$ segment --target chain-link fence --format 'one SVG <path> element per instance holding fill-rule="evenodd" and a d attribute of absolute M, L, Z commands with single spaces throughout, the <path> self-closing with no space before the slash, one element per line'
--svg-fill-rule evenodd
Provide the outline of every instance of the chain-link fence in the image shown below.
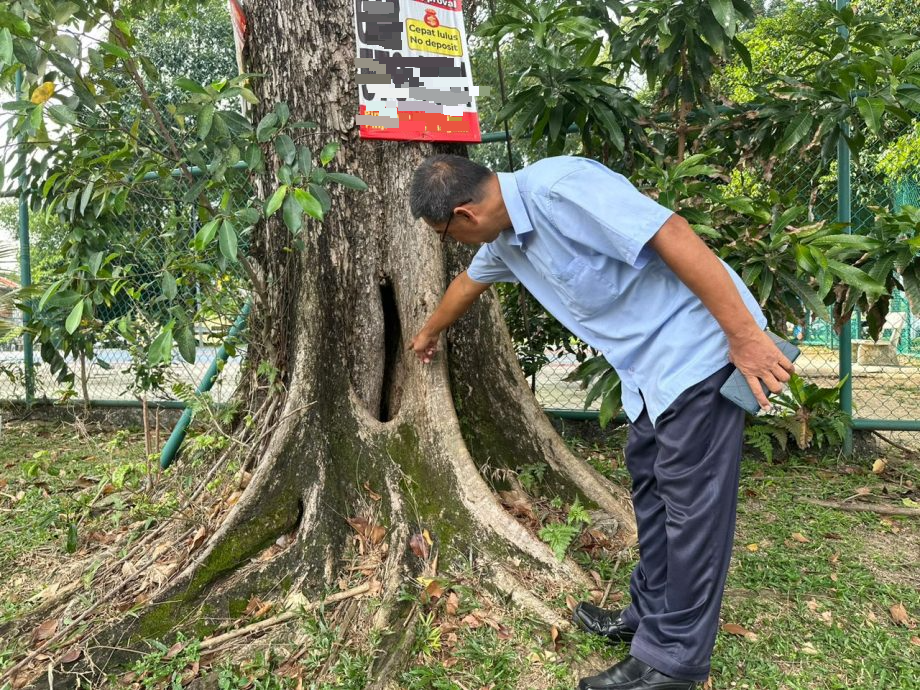
<path fill-rule="evenodd" d="M 195 237 L 200 229 L 194 197 L 189 199 L 189 183 L 184 177 L 173 175 L 150 179 L 133 190 L 122 214 L 100 220 L 102 244 L 72 247 L 68 251 L 85 253 L 89 258 L 103 254 L 102 261 L 114 256 L 105 271 L 91 270 L 84 276 L 83 289 L 104 296 L 69 338 L 84 338 L 88 347 L 79 356 L 64 355 L 65 369 L 52 371 L 51 361 L 57 357 L 54 337 L 66 337 L 60 327 L 71 306 L 55 307 L 53 297 L 41 308 L 38 293 L 32 299 L 31 326 L 43 325 L 52 342 L 36 343 L 32 368 L 28 364 L 22 333 L 14 331 L 5 339 L 0 356 L 0 400 L 44 403 L 65 401 L 105 406 L 153 405 L 183 407 L 215 361 L 245 303 L 249 289 L 239 267 L 221 256 L 216 246 L 196 250 Z M 64 263 L 60 250 L 69 227 L 33 213 L 43 237 L 22 260 L 44 268 L 37 283 L 46 289 L 63 274 L 55 272 Z M 219 403 L 227 400 L 235 388 L 246 344 L 230 342 L 232 355 L 222 364 L 210 396 Z M 155 337 L 171 324 L 174 330 L 186 327 L 190 340 L 184 352 L 175 347 L 165 361 L 152 362 L 148 354 Z M 249 185 L 241 172 L 237 181 L 241 187 Z M 72 374 L 71 380 L 62 380 L 61 372 Z M 21 313 L 9 316 L 21 323 Z M 245 233 L 240 239 L 242 250 L 246 241 Z"/>
<path fill-rule="evenodd" d="M 52 375 L 39 347 L 35 354 L 35 401 L 58 401 L 64 398 L 86 399 L 95 404 L 137 404 L 140 399 L 180 406 L 214 363 L 218 349 L 246 301 L 246 282 L 236 267 L 220 259 L 215 247 L 209 261 L 219 268 L 204 277 L 193 251 L 185 263 L 176 257 L 188 251 L 199 228 L 184 178 L 151 181 L 149 193 L 139 188 L 130 211 L 117 219 L 124 231 L 116 237 L 123 282 L 113 302 L 96 310 L 93 323 L 84 325 L 92 330 L 93 357 L 68 358 L 66 364 L 75 375 L 73 385 L 62 385 Z M 855 313 L 850 323 L 852 400 L 853 417 L 884 428 L 908 428 L 920 420 L 920 317 L 911 311 L 904 295 L 896 292 L 890 304 L 890 312 L 878 340 L 870 339 L 862 315 Z M 895 211 L 905 205 L 918 203 L 917 174 L 906 174 L 894 179 L 880 171 L 878 162 L 886 140 L 881 140 L 876 148 L 859 156 L 842 181 L 851 192 L 852 233 L 862 233 L 872 226 L 877 208 Z M 829 322 L 809 313 L 801 323 L 786 323 L 786 336 L 798 341 L 803 352 L 796 366 L 805 379 L 829 387 L 842 379 L 840 338 Z M 791 163 L 774 184 L 790 201 L 807 205 L 809 220 L 838 221 L 838 165 L 836 161 L 819 175 L 812 174 L 813 166 Z M 531 377 L 535 392 L 545 409 L 582 411 L 585 393 L 578 384 L 565 379 L 578 367 L 578 357 L 562 338 Z M 178 314 L 194 314 L 194 363 L 189 362 L 176 350 L 168 364 L 149 368 L 144 353 L 155 335 Z M 0 400 L 25 399 L 25 362 L 19 339 L 6 342 L 0 352 Z M 212 395 L 217 401 L 226 400 L 236 385 L 242 353 L 238 348 L 223 366 Z M 500 144 L 486 144 L 482 151 L 492 150 L 498 161 Z"/>

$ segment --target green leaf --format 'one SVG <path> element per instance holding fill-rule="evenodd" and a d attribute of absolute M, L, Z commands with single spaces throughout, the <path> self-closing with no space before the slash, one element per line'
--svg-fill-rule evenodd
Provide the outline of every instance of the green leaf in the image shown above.
<path fill-rule="evenodd" d="M 283 163 L 290 165 L 293 163 L 296 155 L 296 147 L 291 137 L 285 134 L 282 134 L 275 139 L 274 144 L 276 152 Z"/>
<path fill-rule="evenodd" d="M 298 188 L 294 190 L 294 195 L 297 201 L 306 213 L 310 216 L 321 221 L 323 218 L 323 210 L 319 201 L 308 192 Z"/>
<path fill-rule="evenodd" d="M 148 364 L 152 366 L 163 364 L 171 361 L 172 355 L 173 333 L 174 322 L 170 321 L 157 336 L 151 344 L 148 353 Z"/>
<path fill-rule="evenodd" d="M 84 300 L 80 300 L 74 305 L 65 322 L 65 329 L 67 333 L 72 334 L 76 331 L 81 321 L 83 313 L 84 304 Z"/>
<path fill-rule="evenodd" d="M 312 169 L 312 154 L 309 148 L 305 146 L 301 146 L 298 150 L 297 159 L 297 166 L 303 176 L 309 176 Z"/>
<path fill-rule="evenodd" d="M 31 32 L 31 28 L 28 22 L 21 17 L 6 10 L 0 10 L 0 24 L 7 26 L 12 33 L 25 38 L 30 36 Z"/>
<path fill-rule="evenodd" d="M 13 64 L 13 49 L 12 36 L 10 30 L 5 27 L 0 30 L 0 68 Z"/>
<path fill-rule="evenodd" d="M 709 0 L 710 9 L 718 22 L 724 29 L 729 38 L 734 37 L 735 21 L 735 12 L 731 0 Z"/>
<path fill-rule="evenodd" d="M 175 85 L 186 91 L 204 95 L 208 95 L 208 91 L 203 86 L 193 79 L 186 77 L 180 77 L 175 80 Z"/>
<path fill-rule="evenodd" d="M 180 354 L 185 361 L 190 364 L 194 364 L 196 357 L 196 342 L 192 325 L 190 322 L 183 322 L 174 330 L 174 339 Z"/>
<path fill-rule="evenodd" d="M 361 179 L 355 176 L 349 174 L 332 172 L 333 173 L 327 173 L 327 179 L 337 183 L 345 187 L 356 190 L 363 191 L 368 189 L 367 184 Z"/>
<path fill-rule="evenodd" d="M 130 60 L 130 54 L 125 49 L 118 45 L 105 41 L 100 41 L 99 46 L 107 53 L 124 60 Z"/>
<path fill-rule="evenodd" d="M 278 129 L 279 120 L 278 115 L 274 112 L 270 112 L 261 119 L 256 128 L 256 137 L 258 141 L 263 143 L 268 141 Z"/>
<path fill-rule="evenodd" d="M 76 522 L 70 522 L 68 525 L 67 538 L 65 548 L 66 552 L 69 554 L 76 552 L 78 544 L 78 530 Z"/>
<path fill-rule="evenodd" d="M 287 196 L 282 205 L 282 213 L 284 222 L 291 233 L 296 234 L 302 228 L 303 222 L 303 215 L 304 209 L 293 196 Z"/>
<path fill-rule="evenodd" d="M 72 36 L 64 34 L 59 34 L 52 39 L 53 44 L 60 50 L 60 52 L 64 55 L 71 58 L 75 58 L 78 56 L 80 47 L 77 39 Z"/>
<path fill-rule="evenodd" d="M 803 113 L 792 120 L 785 130 L 783 138 L 776 147 L 775 152 L 778 155 L 787 152 L 797 144 L 810 132 L 814 119 L 810 113 Z"/>
<path fill-rule="evenodd" d="M 281 206 L 285 198 L 288 189 L 286 185 L 281 185 L 272 195 L 266 205 L 264 212 L 265 217 L 267 218 L 274 214 Z"/>
<path fill-rule="evenodd" d="M 219 217 L 211 220 L 204 225 L 196 234 L 194 241 L 195 248 L 199 251 L 203 251 L 213 240 L 218 230 L 218 225 L 223 221 Z"/>
<path fill-rule="evenodd" d="M 257 145 L 254 144 L 247 147 L 245 155 L 245 163 L 250 170 L 256 170 L 262 167 L 262 153 L 261 148 Z"/>
<path fill-rule="evenodd" d="M 202 108 L 198 116 L 198 124 L 197 122 L 198 135 L 201 140 L 206 139 L 211 129 L 213 122 L 215 110 L 215 106 L 209 103 Z"/>
<path fill-rule="evenodd" d="M 65 279 L 59 279 L 47 288 L 41 298 L 38 304 L 38 309 L 39 311 L 43 310 L 48 301 L 65 283 Z"/>
<path fill-rule="evenodd" d="M 327 165 L 334 157 L 340 147 L 340 142 L 331 142 L 323 147 L 320 154 L 320 161 L 323 166 Z"/>
<path fill-rule="evenodd" d="M 621 405 L 620 387 L 618 386 L 610 390 L 603 397 L 600 407 L 598 421 L 602 429 L 616 416 L 620 409 Z"/>
<path fill-rule="evenodd" d="M 331 207 L 331 199 L 325 189 L 319 185 L 314 183 L 308 183 L 308 189 L 320 203 L 324 213 L 327 213 Z"/>
<path fill-rule="evenodd" d="M 834 260 L 828 260 L 828 266 L 831 271 L 848 284 L 874 298 L 886 293 L 885 286 L 871 278 L 869 275 L 860 269 Z"/>
<path fill-rule="evenodd" d="M 175 298 L 177 294 L 177 282 L 174 276 L 169 271 L 165 271 L 161 279 L 161 288 L 164 296 L 169 300 L 171 300 Z"/>
<path fill-rule="evenodd" d="M 882 126 L 882 117 L 885 111 L 886 103 L 884 99 L 876 97 L 860 97 L 855 100 L 857 108 L 870 130 L 877 135 L 880 133 Z"/>
<path fill-rule="evenodd" d="M 236 216 L 244 226 L 253 226 L 257 224 L 261 218 L 261 215 L 257 208 L 249 207 L 245 207 L 237 211 Z"/>
<path fill-rule="evenodd" d="M 57 123 L 63 125 L 72 125 L 77 123 L 77 118 L 75 113 L 64 105 L 62 104 L 54 104 L 47 107 L 46 110 L 51 119 Z"/>
<path fill-rule="evenodd" d="M 706 40 L 716 53 L 720 55 L 725 55 L 725 36 L 726 32 L 719 22 L 706 12 L 702 12 L 700 16 L 700 21 L 702 25 L 702 33 Z"/>
<path fill-rule="evenodd" d="M 220 251 L 223 256 L 232 261 L 237 260 L 237 249 L 238 245 L 237 232 L 235 227 L 229 219 L 225 219 L 221 225 L 218 236 L 219 246 Z"/>
<path fill-rule="evenodd" d="M 90 181 L 84 189 L 82 193 L 80 202 L 79 211 L 81 215 L 83 215 L 88 204 L 92 197 L 94 185 L 94 181 Z"/>

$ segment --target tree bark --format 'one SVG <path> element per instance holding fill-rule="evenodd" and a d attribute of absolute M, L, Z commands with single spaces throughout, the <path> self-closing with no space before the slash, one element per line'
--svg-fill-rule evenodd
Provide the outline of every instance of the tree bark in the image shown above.
<path fill-rule="evenodd" d="M 546 484 L 565 497 L 575 498 L 612 516 L 621 545 L 634 543 L 634 523 L 627 494 L 570 454 L 541 411 L 518 365 L 492 290 L 451 330 L 434 362 L 423 366 L 407 349 L 408 342 L 437 304 L 450 278 L 470 261 L 471 249 L 439 242 L 436 234 L 410 216 L 407 192 L 413 168 L 436 149 L 427 144 L 366 141 L 358 139 L 353 1 L 249 0 L 243 4 L 248 26 L 244 58 L 247 71 L 266 75 L 253 83 L 261 102 L 254 114 L 256 122 L 273 102 L 286 101 L 294 119 L 317 122 L 316 133 L 300 130 L 298 143 L 311 142 L 315 149 L 332 140 L 343 144 L 330 168 L 360 176 L 370 186 L 366 193 L 330 188 L 333 206 L 322 224 L 311 222 L 299 233 L 306 250 L 292 252 L 290 234 L 276 218 L 258 227 L 249 257 L 267 292 L 252 308 L 246 375 L 240 391 L 262 434 L 247 462 L 254 475 L 240 500 L 190 563 L 161 589 L 137 620 L 118 628 L 119 647 L 131 647 L 183 625 L 205 635 L 255 593 L 300 591 L 314 599 L 339 579 L 355 533 L 345 518 L 362 518 L 386 529 L 384 555 L 375 574 L 384 605 L 376 612 L 374 622 L 383 628 L 399 610 L 396 591 L 408 576 L 473 560 L 493 587 L 562 626 L 565 611 L 552 611 L 526 590 L 548 595 L 589 583 L 574 561 L 557 562 L 548 547 L 503 509 L 493 490 L 512 486 L 517 469 L 540 462 L 548 466 Z M 409 548 L 410 537 L 425 530 L 433 537 L 432 553 L 422 559 Z M 277 370 L 284 390 L 269 387 L 257 371 L 264 362 Z M 294 538 L 272 558 L 254 558 L 286 534 Z M 272 173 L 255 182 L 264 199 L 274 190 Z M 270 169 L 279 163 L 267 149 Z M 526 570 L 529 588 L 516 575 Z M 382 664 L 389 674 L 399 665 Z"/>

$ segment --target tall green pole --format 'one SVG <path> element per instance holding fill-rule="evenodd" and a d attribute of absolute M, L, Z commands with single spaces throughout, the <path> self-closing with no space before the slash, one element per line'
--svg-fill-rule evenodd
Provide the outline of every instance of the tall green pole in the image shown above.
<path fill-rule="evenodd" d="M 22 288 L 28 288 L 31 284 L 30 245 L 29 232 L 29 220 L 26 167 L 27 163 L 27 141 L 24 131 L 19 138 L 19 161 L 21 169 L 19 180 L 19 235 L 20 257 L 20 284 Z M 30 406 L 34 400 L 34 368 L 32 335 L 24 331 L 23 338 L 23 347 L 25 390 L 25 401 Z M 16 72 L 15 87 L 17 100 L 22 100 L 23 78 L 22 69 Z M 29 312 L 23 312 L 23 326 L 28 327 L 30 320 Z"/>
<path fill-rule="evenodd" d="M 843 223 L 847 223 L 846 233 L 851 233 L 851 169 L 850 150 L 845 137 L 849 135 L 849 124 L 845 122 L 840 125 L 842 130 L 838 142 L 838 173 L 837 186 L 838 198 L 837 221 Z M 852 416 L 853 408 L 851 324 L 849 320 L 842 326 L 839 341 L 839 380 L 845 380 L 840 392 L 840 403 L 842 411 Z M 844 440 L 844 453 L 849 456 L 853 450 L 853 440 L 852 429 L 848 427 Z M 836 9 L 841 9 L 849 4 L 849 0 L 836 0 Z M 844 37 L 849 36 L 846 27 L 840 26 L 837 31 Z"/>
<path fill-rule="evenodd" d="M 236 339 L 244 328 L 252 307 L 251 301 L 247 301 L 228 334 L 227 338 L 217 352 L 214 360 L 205 374 L 197 389 L 198 394 L 210 391 L 229 356 L 227 343 Z M 161 452 L 160 461 L 160 467 L 165 470 L 172 464 L 184 439 L 193 416 L 193 410 L 187 407 L 180 418 Z"/>

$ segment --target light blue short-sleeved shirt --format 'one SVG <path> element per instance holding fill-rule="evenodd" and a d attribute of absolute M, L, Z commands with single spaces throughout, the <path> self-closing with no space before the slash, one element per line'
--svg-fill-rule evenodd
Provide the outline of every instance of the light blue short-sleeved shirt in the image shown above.
<path fill-rule="evenodd" d="M 684 390 L 710 376 L 728 363 L 728 343 L 723 331 L 706 307 L 647 244 L 673 212 L 637 191 L 625 177 L 590 159 L 564 156 L 544 159 L 515 173 L 498 173 L 502 196 L 513 226 L 479 249 L 466 272 L 477 283 L 519 282 L 567 329 L 603 354 L 621 377 L 623 407 L 630 420 L 637 420 L 645 404 L 652 423 Z M 767 323 L 758 303 L 738 275 L 723 261 L 744 302 L 761 328 Z"/>

